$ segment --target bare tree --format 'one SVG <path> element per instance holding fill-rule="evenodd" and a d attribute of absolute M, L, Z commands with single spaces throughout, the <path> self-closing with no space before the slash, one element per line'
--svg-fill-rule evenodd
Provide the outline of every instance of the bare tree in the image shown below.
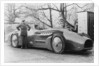
<path fill-rule="evenodd" d="M 12 4 L 7 4 L 5 9 L 5 13 L 6 21 L 10 23 L 14 23 L 15 19 L 17 16 L 15 12 L 17 9 L 15 9 L 15 4 L 11 3 Z"/>
<path fill-rule="evenodd" d="M 75 5 L 81 9 L 83 10 L 81 11 L 86 11 L 90 10 L 95 6 L 93 4 L 87 3 L 83 6 L 82 7 L 77 4 L 78 3 L 74 3 L 67 5 L 65 4 L 67 3 L 60 3 L 60 10 L 57 8 L 57 12 L 59 10 L 60 16 L 62 17 L 60 22 L 63 23 L 63 28 L 66 28 L 64 27 L 74 30 L 75 29 L 75 25 L 71 25 L 67 20 L 67 17 L 69 17 L 67 14 L 68 10 L 67 12 L 67 7 L 70 6 L 75 6 L 72 8 L 76 11 L 75 8 L 76 10 Z M 75 18 L 76 16 L 76 12 L 73 14 L 75 14 Z M 75 19 L 75 22 L 77 22 L 77 19 Z"/>
<path fill-rule="evenodd" d="M 46 10 L 49 10 L 49 17 L 51 18 L 48 18 L 44 12 L 43 8 L 42 7 L 44 17 L 50 22 L 51 29 L 52 27 L 53 29 L 53 24 L 52 13 L 51 4 L 46 5 L 48 6 L 48 9 Z"/>
<path fill-rule="evenodd" d="M 71 4 L 72 8 L 67 11 L 68 12 L 70 13 L 67 15 L 69 19 L 71 17 L 73 21 L 74 24 L 73 25 L 74 29 L 73 27 L 73 31 L 77 31 L 78 27 L 77 29 L 77 25 L 78 21 L 76 20 L 78 20 L 77 16 L 77 12 L 79 12 L 79 10 L 76 9 L 80 9 L 80 11 L 85 12 L 88 11 L 93 11 L 94 9 L 94 4 L 90 3 L 83 4 L 83 6 L 80 6 L 79 3 L 75 3 Z"/>
<path fill-rule="evenodd" d="M 64 24 L 62 25 L 64 29 L 65 28 L 74 29 L 75 27 L 74 26 L 70 24 L 71 23 L 67 21 L 67 16 L 68 18 L 67 11 L 67 7 L 69 6 L 76 5 L 82 9 L 84 9 L 82 8 L 86 6 L 89 4 L 87 4 L 82 7 L 81 8 L 78 4 L 74 3 L 68 5 L 65 3 L 60 3 L 60 8 L 58 8 L 55 4 L 51 4 L 47 3 L 46 5 L 48 6 L 46 7 L 41 6 L 37 8 L 33 7 L 30 7 L 25 5 L 24 7 L 25 7 L 31 11 L 31 13 L 28 13 L 28 16 L 31 16 L 43 24 L 51 28 L 53 28 L 53 18 L 52 11 L 56 11 L 59 12 L 61 19 L 60 18 L 60 23 Z M 48 11 L 49 15 L 49 19 L 48 17 L 44 11 L 46 11 L 47 9 L 49 12 Z M 39 15 L 39 13 L 43 13 L 42 14 Z M 50 25 L 47 23 L 48 21 L 50 24 Z M 43 16 L 41 18 L 40 15 L 41 15 Z M 45 17 L 46 19 L 44 22 Z M 54 5 L 54 7 L 51 6 Z M 85 8 L 85 10 L 86 10 L 86 9 Z M 46 22 L 46 20 L 47 20 L 47 21 Z"/>
<path fill-rule="evenodd" d="M 53 27 L 53 25 L 52 14 L 51 4 L 49 5 L 48 5 L 50 17 L 50 22 L 52 29 Z"/>
<path fill-rule="evenodd" d="M 63 28 L 69 28 L 70 29 L 71 28 L 72 30 L 73 26 L 67 21 L 67 7 L 72 5 L 73 4 L 67 5 L 65 4 L 67 3 L 60 3 L 60 10 L 59 11 L 61 19 L 60 18 L 60 23 L 61 23 Z"/>
<path fill-rule="evenodd" d="M 29 13 L 26 15 L 27 17 L 30 16 L 37 20 L 43 24 L 49 27 L 52 27 L 45 22 L 47 21 L 42 21 L 44 20 L 40 19 L 39 15 L 39 11 L 35 8 L 34 7 L 30 7 L 27 5 L 28 6 L 23 6 L 32 12 L 30 13 Z M 49 20 L 47 17 L 44 12 L 42 12 L 43 16 L 47 18 Z"/>
<path fill-rule="evenodd" d="M 23 6 L 16 7 L 16 4 L 14 3 L 9 3 L 5 4 L 5 21 L 7 21 L 9 23 L 14 23 L 16 18 L 19 17 L 20 11 L 17 11 Z"/>

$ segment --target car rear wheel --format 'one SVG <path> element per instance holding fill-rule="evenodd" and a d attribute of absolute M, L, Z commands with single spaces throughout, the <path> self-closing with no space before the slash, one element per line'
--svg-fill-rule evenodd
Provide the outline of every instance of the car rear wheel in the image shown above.
<path fill-rule="evenodd" d="M 18 34 L 12 34 L 11 37 L 11 46 L 15 48 L 19 47 L 18 46 L 19 41 L 18 40 Z"/>
<path fill-rule="evenodd" d="M 64 52 L 65 48 L 65 46 L 64 41 L 62 36 L 58 34 L 57 34 L 53 36 L 52 41 L 52 48 L 55 53 L 59 53 L 59 54 Z"/>

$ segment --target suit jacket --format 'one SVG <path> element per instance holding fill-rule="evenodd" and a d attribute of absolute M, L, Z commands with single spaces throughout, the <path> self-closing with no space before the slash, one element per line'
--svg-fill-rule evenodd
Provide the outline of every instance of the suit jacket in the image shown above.
<path fill-rule="evenodd" d="M 27 31 L 31 29 L 31 27 L 27 24 L 25 23 L 21 23 L 18 27 L 17 25 L 17 29 L 20 30 L 21 30 L 21 35 L 26 36 L 27 36 Z"/>

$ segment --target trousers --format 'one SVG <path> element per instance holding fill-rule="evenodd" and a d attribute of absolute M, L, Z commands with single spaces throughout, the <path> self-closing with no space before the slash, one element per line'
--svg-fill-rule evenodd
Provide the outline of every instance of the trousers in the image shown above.
<path fill-rule="evenodd" d="M 22 41 L 22 48 L 28 48 L 28 40 L 26 35 L 21 35 Z"/>

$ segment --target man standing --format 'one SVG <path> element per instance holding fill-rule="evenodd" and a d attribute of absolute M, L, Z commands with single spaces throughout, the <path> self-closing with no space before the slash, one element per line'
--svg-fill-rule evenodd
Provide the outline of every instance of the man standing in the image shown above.
<path fill-rule="evenodd" d="M 19 30 L 21 30 L 21 34 L 22 42 L 22 47 L 20 48 L 27 48 L 28 47 L 28 43 L 27 39 L 28 41 L 27 36 L 27 31 L 31 29 L 31 28 L 27 23 L 26 25 L 25 20 L 23 20 L 21 24 L 16 28 Z"/>

